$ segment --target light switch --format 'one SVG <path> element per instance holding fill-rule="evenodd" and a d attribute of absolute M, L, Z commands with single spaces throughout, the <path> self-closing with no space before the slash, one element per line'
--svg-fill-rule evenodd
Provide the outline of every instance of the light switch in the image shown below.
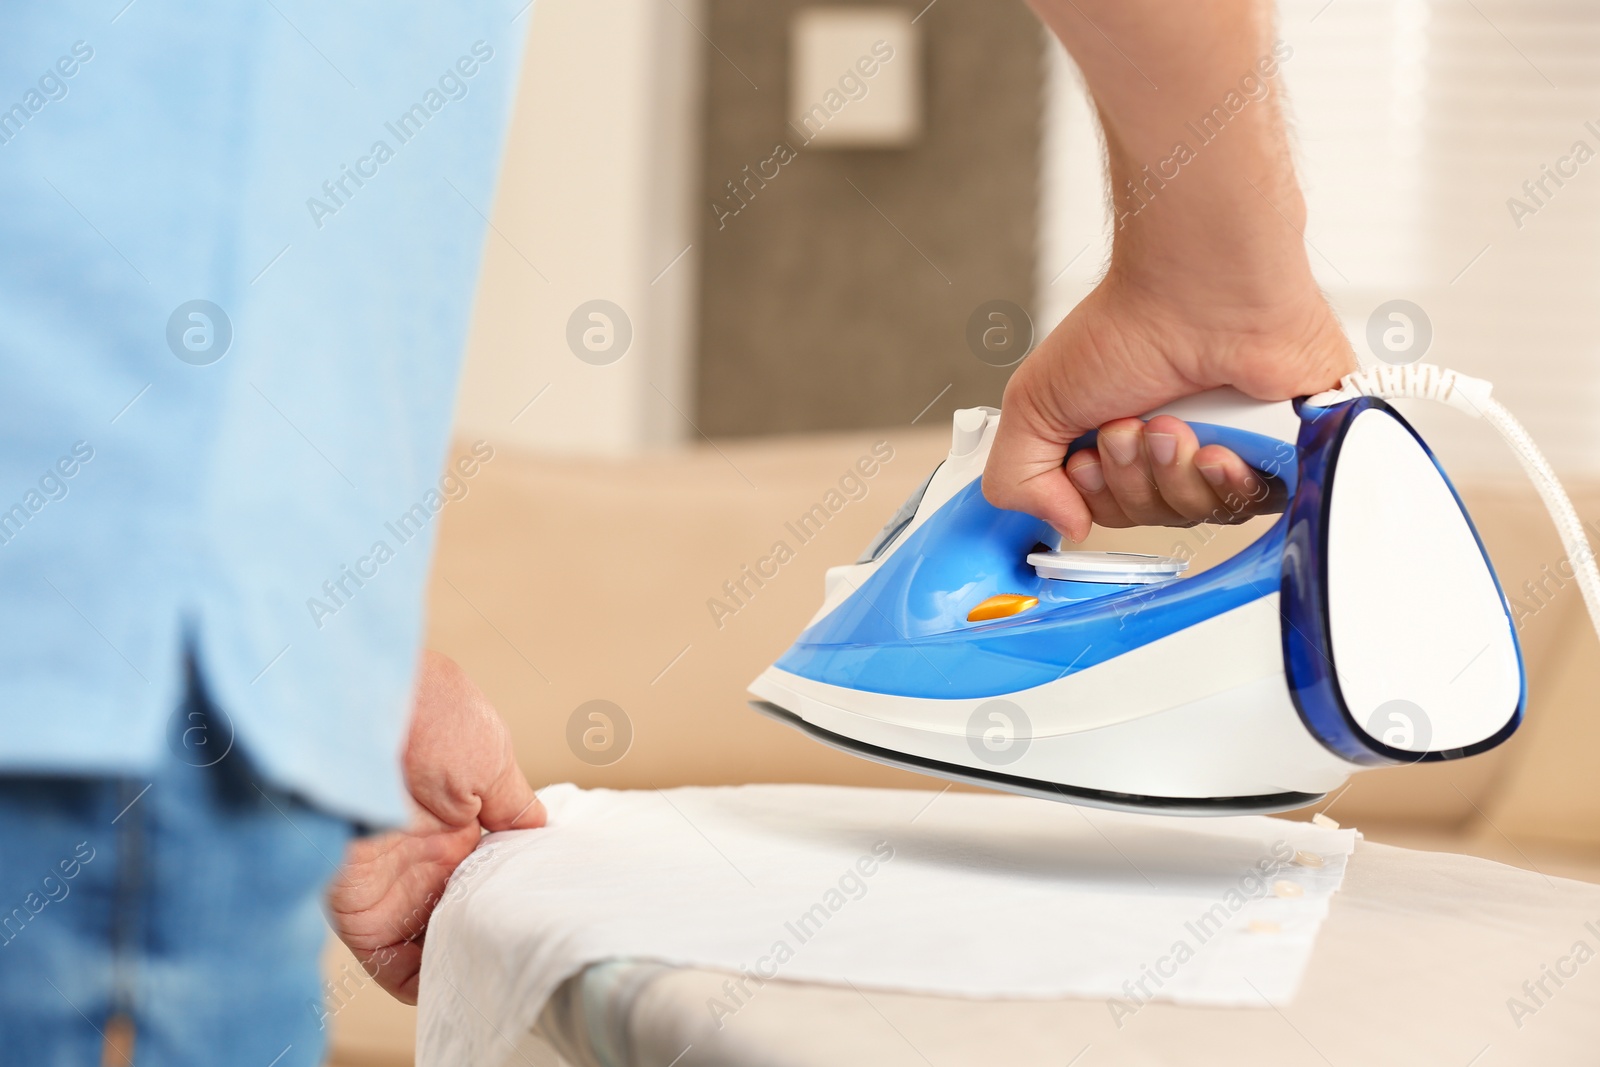
<path fill-rule="evenodd" d="M 890 148 L 907 146 L 916 140 L 921 128 L 920 39 L 910 11 L 896 7 L 810 7 L 797 10 L 790 25 L 790 128 L 800 145 L 818 148 Z"/>

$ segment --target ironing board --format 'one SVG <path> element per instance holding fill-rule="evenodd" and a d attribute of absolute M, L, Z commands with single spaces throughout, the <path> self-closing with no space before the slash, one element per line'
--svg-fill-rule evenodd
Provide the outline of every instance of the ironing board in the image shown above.
<path fill-rule="evenodd" d="M 1009 1065 L 1064 1067 L 1270 1062 L 1283 1067 L 1406 1064 L 1494 1067 L 1504 1064 L 1600 1064 L 1600 885 L 1555 878 L 1459 855 L 1414 851 L 1361 842 L 1321 935 L 1300 993 L 1289 1009 L 1218 1009 L 1150 1003 L 1118 1027 L 1105 1003 L 1091 1000 L 977 1001 L 774 981 L 718 1031 L 705 1006 L 729 977 L 723 973 L 624 960 L 592 966 L 563 985 L 510 1062 L 545 1067 L 726 1067 L 773 1064 L 787 1067 Z"/>

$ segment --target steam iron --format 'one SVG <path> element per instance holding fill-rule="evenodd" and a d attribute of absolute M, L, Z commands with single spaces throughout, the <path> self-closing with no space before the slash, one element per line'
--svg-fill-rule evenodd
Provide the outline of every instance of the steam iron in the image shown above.
<path fill-rule="evenodd" d="M 1512 615 L 1475 528 L 1444 471 L 1413 427 L 1380 396 L 1382 383 L 1352 375 L 1340 392 L 1271 405 L 1220 389 L 1162 409 L 1189 422 L 1201 442 L 1225 445 L 1286 490 L 1288 507 L 1265 534 L 1229 560 L 1187 577 L 1181 560 L 1131 554 L 1064 551 L 1048 523 L 989 505 L 979 484 L 1001 414 L 990 407 L 956 411 L 950 452 L 853 564 L 828 570 L 823 605 L 789 650 L 751 684 L 752 706 L 826 743 L 865 758 L 959 781 L 1088 806 L 1200 815 L 1288 810 L 1314 803 L 1360 769 L 1468 757 L 1503 743 L 1520 725 L 1526 682 Z M 1389 396 L 1424 394 L 1421 372 L 1389 381 Z M 1469 394 L 1464 376 L 1451 382 L 1458 406 Z"/>

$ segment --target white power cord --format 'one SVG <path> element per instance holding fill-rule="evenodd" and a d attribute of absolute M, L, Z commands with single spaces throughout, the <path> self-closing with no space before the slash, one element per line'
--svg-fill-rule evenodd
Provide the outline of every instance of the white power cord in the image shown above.
<path fill-rule="evenodd" d="M 1580 518 L 1554 472 L 1522 424 L 1492 395 L 1492 383 L 1434 365 L 1421 363 L 1402 366 L 1378 365 L 1342 377 L 1340 388 L 1308 398 L 1307 404 L 1323 407 L 1364 396 L 1391 399 L 1401 398 L 1433 400 L 1490 423 L 1502 435 L 1533 483 L 1557 528 L 1596 631 L 1600 634 L 1600 572 Z"/>

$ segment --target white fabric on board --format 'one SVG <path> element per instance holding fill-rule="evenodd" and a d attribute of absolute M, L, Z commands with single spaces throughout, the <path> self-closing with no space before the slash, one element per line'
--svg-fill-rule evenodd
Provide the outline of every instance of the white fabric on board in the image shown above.
<path fill-rule="evenodd" d="M 1128 1015 L 1153 999 L 1193 1004 L 1266 1007 L 1291 1001 L 1357 833 L 1261 816 L 1197 819 L 1108 812 L 1013 796 L 781 785 L 622 792 L 556 785 L 540 793 L 550 813 L 547 828 L 491 835 L 458 871 L 429 925 L 421 984 L 418 1064 L 502 1063 L 562 980 L 601 959 L 650 959 L 733 971 L 726 996 L 706 1004 L 710 1015 L 726 1018 L 774 978 L 989 998 L 1098 997 L 1113 1015 Z"/>

